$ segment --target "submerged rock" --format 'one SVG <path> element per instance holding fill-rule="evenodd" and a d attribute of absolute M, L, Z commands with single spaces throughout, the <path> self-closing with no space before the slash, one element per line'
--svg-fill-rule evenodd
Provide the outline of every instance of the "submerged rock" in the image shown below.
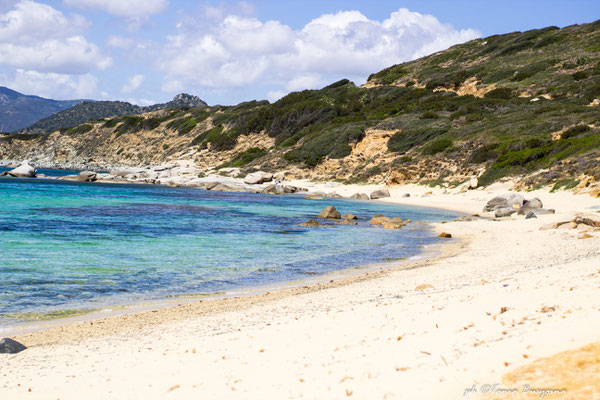
<path fill-rule="evenodd" d="M 305 227 L 317 227 L 322 226 L 320 222 L 316 220 L 309 220 L 309 221 L 302 223 L 301 223 L 296 226 Z"/>
<path fill-rule="evenodd" d="M 317 217 L 317 218 L 326 219 L 341 219 L 341 215 L 339 211 L 337 211 L 335 207 L 331 206 L 329 206 L 325 208 L 325 209 L 321 211 Z"/>
<path fill-rule="evenodd" d="M 342 216 L 343 219 L 348 220 L 355 220 L 359 218 L 357 216 L 350 213 L 347 213 Z"/>
<path fill-rule="evenodd" d="M 27 349 L 27 347 L 20 343 L 12 339 L 8 338 L 4 338 L 0 340 L 0 353 L 9 354 L 15 354 Z"/>

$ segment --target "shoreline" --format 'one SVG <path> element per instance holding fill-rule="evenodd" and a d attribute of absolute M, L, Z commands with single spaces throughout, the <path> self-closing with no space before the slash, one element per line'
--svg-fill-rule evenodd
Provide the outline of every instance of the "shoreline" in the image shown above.
<path fill-rule="evenodd" d="M 595 295 L 600 284 L 599 229 L 589 231 L 589 238 L 581 241 L 579 229 L 540 229 L 545 225 L 583 215 L 600 221 L 599 200 L 566 192 L 552 193 L 546 190 L 522 193 L 526 198 L 541 197 L 546 208 L 555 208 L 557 213 L 527 220 L 521 215 L 497 220 L 481 212 L 486 200 L 509 189 L 506 184 L 459 193 L 411 185 L 392 187 L 386 202 L 444 209 L 483 216 L 472 220 L 432 224 L 435 230 L 449 232 L 457 240 L 442 245 L 441 254 L 409 264 L 308 285 L 265 292 L 244 297 L 194 301 L 186 304 L 71 324 L 16 337 L 31 348 L 25 352 L 5 358 L 7 371 L 19 371 L 17 379 L 0 381 L 11 395 L 22 395 L 30 387 L 33 398 L 42 398 L 49 393 L 67 399 L 91 393 L 91 398 L 105 398 L 109 390 L 120 398 L 134 395 L 128 388 L 135 382 L 136 396 L 147 398 L 210 396 L 217 398 L 347 398 L 349 393 L 356 398 L 462 398 L 465 388 L 506 381 L 511 371 L 595 341 L 600 334 L 600 301 Z M 309 183 L 311 189 L 327 188 L 345 196 L 372 186 L 355 185 L 330 187 L 325 184 Z M 254 371 L 273 369 L 273 376 L 259 376 Z M 105 392 L 90 389 L 100 381 Z M 532 377 L 526 383 L 545 388 Z M 469 398 L 486 398 L 470 393 Z M 204 371 L 201 377 L 192 371 Z"/>

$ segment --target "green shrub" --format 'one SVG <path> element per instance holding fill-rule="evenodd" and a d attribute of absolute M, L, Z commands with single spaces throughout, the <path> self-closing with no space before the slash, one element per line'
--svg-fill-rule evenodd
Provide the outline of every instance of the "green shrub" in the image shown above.
<path fill-rule="evenodd" d="M 134 132 L 138 130 L 138 126 L 144 119 L 144 117 L 136 116 L 127 116 L 123 118 L 123 122 L 116 128 L 114 132 L 117 137 L 128 132 Z"/>
<path fill-rule="evenodd" d="M 510 99 L 514 96 L 513 94 L 513 90 L 509 88 L 496 88 L 486 93 L 484 96 L 486 98 L 504 99 L 506 100 Z"/>
<path fill-rule="evenodd" d="M 571 75 L 574 80 L 577 81 L 583 80 L 589 77 L 589 75 L 587 71 L 578 71 Z"/>
<path fill-rule="evenodd" d="M 84 124 L 68 129 L 66 132 L 67 135 L 75 135 L 87 133 L 93 129 L 93 126 L 90 124 Z"/>
<path fill-rule="evenodd" d="M 426 112 L 422 114 L 420 118 L 423 119 L 436 119 L 440 118 L 439 115 L 431 111 L 426 111 Z"/>
<path fill-rule="evenodd" d="M 425 145 L 422 150 L 423 154 L 428 155 L 433 155 L 441 152 L 447 149 L 453 145 L 453 141 L 449 139 L 437 139 Z"/>
<path fill-rule="evenodd" d="M 499 145 L 498 143 L 493 143 L 486 145 L 482 146 L 473 151 L 470 157 L 469 161 L 472 163 L 484 163 L 484 162 L 496 159 L 498 155 L 497 149 Z"/>
<path fill-rule="evenodd" d="M 440 136 L 449 131 L 449 127 L 438 127 L 436 128 L 427 128 L 408 130 L 395 133 L 389 140 L 387 144 L 389 151 L 398 153 L 402 153 L 406 152 L 414 147 L 422 145 L 428 141 Z"/>
<path fill-rule="evenodd" d="M 249 163 L 267 154 L 267 149 L 253 147 L 237 155 L 230 161 L 220 166 L 219 168 L 232 167 L 240 167 Z"/>
<path fill-rule="evenodd" d="M 587 125 L 578 125 L 570 128 L 562 134 L 561 139 L 567 139 L 569 138 L 578 136 L 591 130 L 591 128 Z"/>

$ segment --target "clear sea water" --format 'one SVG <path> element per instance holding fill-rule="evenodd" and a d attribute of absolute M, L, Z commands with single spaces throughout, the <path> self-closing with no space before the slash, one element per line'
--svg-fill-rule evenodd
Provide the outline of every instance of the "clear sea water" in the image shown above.
<path fill-rule="evenodd" d="M 306 200 L 301 196 L 282 196 L 204 191 L 199 189 L 140 185 L 90 184 L 34 179 L 0 178 L 0 324 L 10 324 L 38 314 L 57 313 L 66 310 L 93 309 L 148 300 L 157 300 L 179 295 L 221 292 L 293 281 L 333 271 L 410 258 L 419 254 L 424 246 L 440 241 L 425 225 L 411 224 L 401 230 L 388 230 L 368 225 L 368 218 L 377 213 L 428 222 L 450 219 L 457 215 L 447 211 L 340 199 Z M 327 205 L 333 205 L 343 213 L 351 212 L 360 218 L 358 226 L 328 224 L 317 229 L 293 226 L 316 216 Z M 39 171 L 48 175 L 61 175 L 62 171 Z"/>

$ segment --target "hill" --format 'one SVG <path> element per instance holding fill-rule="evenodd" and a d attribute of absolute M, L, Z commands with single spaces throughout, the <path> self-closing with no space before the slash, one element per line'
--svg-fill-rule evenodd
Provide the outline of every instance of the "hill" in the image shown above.
<path fill-rule="evenodd" d="M 555 27 L 493 36 L 468 42 L 421 59 L 391 67 L 372 75 L 362 88 L 345 79 L 321 89 L 291 93 L 273 104 L 266 101 L 253 101 L 229 107 L 172 108 L 140 115 L 95 121 L 58 133 L 24 139 L 13 135 L 0 139 L 0 157 L 37 159 L 42 162 L 75 163 L 105 167 L 111 165 L 141 165 L 177 159 L 192 159 L 202 168 L 232 166 L 241 167 L 243 171 L 287 169 L 293 177 L 355 182 L 384 181 L 390 183 L 415 182 L 453 186 L 473 176 L 479 176 L 481 183 L 488 184 L 507 176 L 519 176 L 522 185 L 530 187 L 551 183 L 559 187 L 576 185 L 583 177 L 600 178 L 600 20 L 591 24 L 575 25 L 560 29 Z"/>
<path fill-rule="evenodd" d="M 27 128 L 27 132 L 34 132 L 38 131 L 49 132 L 61 129 L 67 129 L 82 124 L 91 120 L 117 116 L 122 116 L 138 114 L 174 107 L 193 107 L 206 106 L 207 104 L 198 97 L 187 94 L 179 94 L 171 101 L 166 103 L 143 107 L 120 101 L 105 101 L 83 102 L 75 106 L 43 119 L 33 124 Z"/>
<path fill-rule="evenodd" d="M 10 132 L 23 129 L 41 119 L 71 107 L 83 101 L 81 100 L 73 100 L 61 101 L 43 98 L 36 96 L 25 95 L 5 87 L 0 87 L 0 132 Z"/>

